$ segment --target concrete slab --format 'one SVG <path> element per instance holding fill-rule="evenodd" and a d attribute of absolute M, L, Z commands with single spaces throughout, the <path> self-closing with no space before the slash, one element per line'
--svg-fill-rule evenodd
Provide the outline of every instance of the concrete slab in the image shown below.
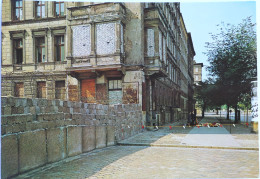
<path fill-rule="evenodd" d="M 5 136 L 1 138 L 1 178 L 3 178 L 3 179 L 14 175 L 18 173 L 18 144 L 17 135 L 8 135 L 10 136 Z"/>
<path fill-rule="evenodd" d="M 95 149 L 96 145 L 96 137 L 95 126 L 87 126 L 82 128 L 83 132 L 82 130 L 82 148 L 83 152 L 87 152 L 92 150 Z"/>
<path fill-rule="evenodd" d="M 67 138 L 66 135 L 66 128 L 56 128 L 54 129 L 48 129 L 47 132 L 47 143 L 48 161 L 49 163 L 61 160 L 62 159 L 66 158 L 66 148 L 67 150 L 66 143 Z"/>
<path fill-rule="evenodd" d="M 19 168 L 20 166 L 19 171 L 22 172 L 44 165 L 47 161 L 46 142 L 46 134 L 45 130 L 37 130 L 39 131 L 27 132 L 20 134 L 19 145 Z"/>
<path fill-rule="evenodd" d="M 68 127 L 67 138 L 68 155 L 69 156 L 74 156 L 82 153 L 82 127 Z"/>
<path fill-rule="evenodd" d="M 96 148 L 101 148 L 106 147 L 106 126 L 96 126 Z"/>

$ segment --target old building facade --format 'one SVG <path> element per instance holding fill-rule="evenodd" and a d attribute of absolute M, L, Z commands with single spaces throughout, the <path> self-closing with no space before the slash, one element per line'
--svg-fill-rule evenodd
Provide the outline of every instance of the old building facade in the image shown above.
<path fill-rule="evenodd" d="M 193 58 L 195 54 L 190 33 L 187 32 L 180 10 L 180 3 L 105 3 L 42 1 L 4 0 L 2 8 L 2 96 L 9 96 L 68 100 L 102 104 L 137 103 L 142 105 L 143 119 L 146 125 L 159 125 L 172 121 L 182 119 L 186 120 L 188 112 L 193 110 Z"/>
<path fill-rule="evenodd" d="M 201 83 L 202 80 L 202 73 L 203 63 L 194 63 L 194 84 L 198 85 L 200 81 Z"/>

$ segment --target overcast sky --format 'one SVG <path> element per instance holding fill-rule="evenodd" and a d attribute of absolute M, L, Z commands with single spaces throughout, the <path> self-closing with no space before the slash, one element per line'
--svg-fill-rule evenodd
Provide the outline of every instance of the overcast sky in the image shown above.
<path fill-rule="evenodd" d="M 235 25 L 240 23 L 244 19 L 252 15 L 252 22 L 256 22 L 256 1 L 241 1 L 239 2 L 181 2 L 180 4 L 181 8 L 181 12 L 183 16 L 187 31 L 191 33 L 194 47 L 196 54 L 195 59 L 197 63 L 202 63 L 205 65 L 203 71 L 203 80 L 207 79 L 206 75 L 205 66 L 208 66 L 209 64 L 207 61 L 207 56 L 202 53 L 206 52 L 205 43 L 211 41 L 209 33 L 217 33 L 216 25 L 222 22 L 233 24 Z"/>

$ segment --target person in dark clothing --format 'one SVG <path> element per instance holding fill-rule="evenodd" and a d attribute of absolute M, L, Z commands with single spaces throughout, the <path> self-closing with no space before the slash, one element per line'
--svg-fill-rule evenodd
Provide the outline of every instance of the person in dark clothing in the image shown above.
<path fill-rule="evenodd" d="M 196 117 L 192 111 L 191 115 L 191 119 L 192 123 L 191 121 L 192 125 L 196 125 Z"/>
<path fill-rule="evenodd" d="M 192 121 L 192 113 L 189 113 L 188 116 L 187 126 L 190 126 Z"/>

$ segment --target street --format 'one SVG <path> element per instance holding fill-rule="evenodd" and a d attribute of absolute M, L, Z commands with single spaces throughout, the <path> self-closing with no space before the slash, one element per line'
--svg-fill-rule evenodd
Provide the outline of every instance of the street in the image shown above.
<path fill-rule="evenodd" d="M 216 127 L 212 128 L 204 127 L 185 127 L 187 128 L 180 127 L 181 123 L 176 123 L 171 130 L 167 127 L 159 129 L 158 131 L 146 131 L 128 139 L 120 142 L 119 145 L 106 148 L 100 149 L 74 157 L 69 158 L 60 162 L 48 165 L 42 168 L 34 170 L 16 178 L 111 178 L 259 178 L 259 172 L 258 135 L 254 134 L 231 134 L 223 127 Z M 213 117 L 201 121 L 200 123 L 216 121 Z"/>

